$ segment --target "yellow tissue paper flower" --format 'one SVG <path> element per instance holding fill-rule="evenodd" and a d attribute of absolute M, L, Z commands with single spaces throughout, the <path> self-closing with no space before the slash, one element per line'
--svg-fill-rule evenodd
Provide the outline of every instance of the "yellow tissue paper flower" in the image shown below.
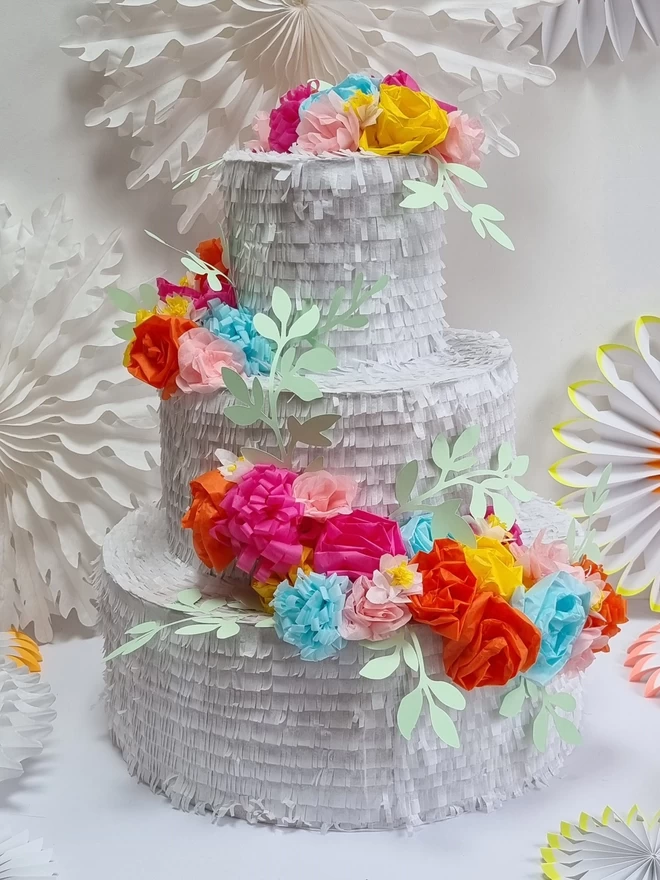
<path fill-rule="evenodd" d="M 444 141 L 449 129 L 448 115 L 432 97 L 423 92 L 415 92 L 403 86 L 381 85 L 380 94 L 379 115 L 374 124 L 364 129 L 359 144 L 361 149 L 383 155 L 419 153 L 425 153 Z"/>
<path fill-rule="evenodd" d="M 187 297 L 179 295 L 171 295 L 166 297 L 165 302 L 160 304 L 159 313 L 174 317 L 188 317 L 191 305 L 191 300 Z"/>
<path fill-rule="evenodd" d="M 476 538 L 477 548 L 464 547 L 466 563 L 475 576 L 478 589 L 487 590 L 509 601 L 515 589 L 523 584 L 523 567 L 516 564 L 515 559 L 508 548 L 493 538 L 480 536 Z"/>

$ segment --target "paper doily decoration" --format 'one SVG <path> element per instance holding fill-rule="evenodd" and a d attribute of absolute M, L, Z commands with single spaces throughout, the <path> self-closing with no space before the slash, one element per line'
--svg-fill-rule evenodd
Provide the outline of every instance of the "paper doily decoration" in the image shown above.
<path fill-rule="evenodd" d="M 578 46 L 585 64 L 589 67 L 598 55 L 608 34 L 618 57 L 623 61 L 630 50 L 637 25 L 641 26 L 648 36 L 656 45 L 660 44 L 660 3 L 656 0 L 564 0 L 560 5 L 543 10 L 541 37 L 543 56 L 547 63 L 553 63 L 567 47 L 573 35 L 577 34 Z"/>
<path fill-rule="evenodd" d="M 31 228 L 13 220 L 5 206 L 0 206 L 0 529 L 3 584 L 0 593 L 0 628 L 34 626 L 38 640 L 51 639 L 50 614 L 76 612 L 83 625 L 93 624 L 92 589 L 85 580 L 105 533 L 139 500 L 149 501 L 157 497 L 158 473 L 155 462 L 159 454 L 157 425 L 147 406 L 157 400 L 152 390 L 133 381 L 122 366 L 121 343 L 112 333 L 114 309 L 100 289 L 117 280 L 118 232 L 102 243 L 90 236 L 82 247 L 68 241 L 69 224 L 64 215 L 64 199 L 59 198 L 50 209 L 34 212 Z"/>
<path fill-rule="evenodd" d="M 437 0 L 403 8 L 398 0 L 182 0 L 131 0 L 120 5 L 96 0 L 95 14 L 78 18 L 79 33 L 65 41 L 62 48 L 104 73 L 103 104 L 86 115 L 87 125 L 117 128 L 142 142 L 131 154 L 139 166 L 127 176 L 129 189 L 159 176 L 178 181 L 185 170 L 217 159 L 242 136 L 253 136 L 249 126 L 257 110 L 269 110 L 287 89 L 311 78 L 338 82 L 348 73 L 367 68 L 382 74 L 401 68 L 411 71 L 426 90 L 483 117 L 489 143 L 508 155 L 517 155 L 517 147 L 501 133 L 506 120 L 493 106 L 503 89 L 521 91 L 525 81 L 545 86 L 555 80 L 552 70 L 531 63 L 535 49 L 514 42 L 522 30 L 517 18 L 519 9 L 528 17 L 538 13 L 536 0 Z M 176 201 L 187 206 L 181 228 L 189 228 L 206 200 L 208 182 L 201 178 L 195 185 L 182 188 Z"/>
<path fill-rule="evenodd" d="M 36 880 L 40 878 L 54 877 L 57 873 L 56 867 L 53 861 L 53 854 L 51 850 L 43 850 L 43 839 L 31 840 L 27 830 L 16 833 L 7 828 L 1 828 L 0 833 L 0 880 Z"/>
<path fill-rule="evenodd" d="M 625 819 L 617 815 L 610 807 L 606 807 L 600 819 L 582 812 L 578 824 L 562 823 L 560 832 L 548 834 L 548 846 L 541 850 L 543 875 L 550 880 L 658 880 L 660 876 L 660 811 L 649 822 L 642 816 L 637 807 L 633 807 Z"/>
<path fill-rule="evenodd" d="M 597 542 L 603 549 L 602 565 L 609 574 L 620 572 L 618 591 L 627 596 L 639 594 L 649 587 L 651 609 L 660 612 L 660 427 L 660 317 L 644 316 L 637 321 L 635 328 L 637 349 L 621 345 L 602 345 L 597 352 L 597 362 L 604 380 L 589 380 L 572 384 L 568 390 L 570 399 L 584 417 L 559 424 L 553 430 L 557 439 L 577 453 L 560 460 L 551 467 L 550 474 L 564 486 L 581 487 L 558 502 L 568 513 L 581 515 L 585 487 L 595 486 L 604 468 L 612 463 L 608 497 L 594 521 Z"/>
<path fill-rule="evenodd" d="M 644 690 L 644 696 L 650 698 L 657 696 L 660 692 L 660 623 L 643 632 L 628 648 L 624 665 L 631 669 L 628 679 L 632 682 L 640 682 L 647 678 Z"/>

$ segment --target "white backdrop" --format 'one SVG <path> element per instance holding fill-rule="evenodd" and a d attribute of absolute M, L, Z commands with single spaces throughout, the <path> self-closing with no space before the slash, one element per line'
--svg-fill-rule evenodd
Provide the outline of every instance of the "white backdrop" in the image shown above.
<path fill-rule="evenodd" d="M 619 63 L 608 45 L 590 70 L 585 70 L 573 45 L 555 65 L 558 81 L 548 89 L 529 88 L 523 96 L 509 96 L 503 106 L 512 123 L 507 131 L 519 144 L 523 155 L 515 161 L 495 155 L 486 158 L 484 172 L 491 185 L 488 201 L 506 213 L 506 228 L 518 247 L 515 255 L 476 237 L 464 216 L 453 212 L 448 221 L 447 271 L 447 316 L 454 326 L 500 331 L 512 341 L 520 372 L 518 399 L 518 447 L 533 457 L 529 486 L 557 498 L 562 489 L 547 476 L 546 467 L 565 452 L 550 434 L 552 425 L 575 414 L 566 396 L 567 382 L 597 376 L 594 353 L 598 343 L 632 340 L 632 324 L 639 314 L 660 312 L 657 248 L 659 234 L 660 186 L 657 157 L 660 140 L 660 50 L 639 34 L 627 61 Z M 170 192 L 159 182 L 129 193 L 123 181 L 131 167 L 131 142 L 107 131 L 85 129 L 84 114 L 94 103 L 101 79 L 57 48 L 59 43 L 73 28 L 75 17 L 88 8 L 79 0 L 3 0 L 0 63 L 0 197 L 15 214 L 25 216 L 63 191 L 77 233 L 104 236 L 115 227 L 123 227 L 125 286 L 144 280 L 169 266 L 170 255 L 141 233 L 146 227 L 175 244 L 177 211 L 170 206 Z M 201 226 L 188 236 L 190 244 L 211 232 Z"/>

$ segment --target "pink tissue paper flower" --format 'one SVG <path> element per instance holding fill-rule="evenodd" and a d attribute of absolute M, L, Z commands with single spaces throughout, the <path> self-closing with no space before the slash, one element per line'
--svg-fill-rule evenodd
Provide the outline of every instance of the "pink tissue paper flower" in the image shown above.
<path fill-rule="evenodd" d="M 352 108 L 345 109 L 343 100 L 334 92 L 329 91 L 318 98 L 302 113 L 298 127 L 298 148 L 307 153 L 318 155 L 327 152 L 337 152 L 341 150 L 357 151 L 360 137 L 360 125 L 358 117 Z"/>
<path fill-rule="evenodd" d="M 389 600 L 386 593 L 374 588 L 374 582 L 362 575 L 354 583 L 351 590 L 347 595 L 340 626 L 340 634 L 348 640 L 360 640 L 379 641 L 387 638 L 411 620 L 411 614 L 405 604 Z"/>
<path fill-rule="evenodd" d="M 303 550 L 299 537 L 299 529 L 303 514 L 303 505 L 295 500 L 292 493 L 292 485 L 296 478 L 296 473 L 275 466 L 258 464 L 245 474 L 234 490 L 226 495 L 221 504 L 226 517 L 218 521 L 211 530 L 211 536 L 220 539 L 229 539 L 237 558 L 236 563 L 241 570 L 252 574 L 256 581 L 265 581 L 272 577 L 285 578 L 291 566 L 300 564 Z"/>
<path fill-rule="evenodd" d="M 222 368 L 227 367 L 238 373 L 243 373 L 245 368 L 245 356 L 239 347 L 224 339 L 219 338 L 204 328 L 197 327 L 186 332 L 179 338 L 178 360 L 179 364 L 179 374 L 176 378 L 177 387 L 185 393 L 210 393 L 225 386 L 222 374 Z"/>
<path fill-rule="evenodd" d="M 450 126 L 445 140 L 436 148 L 438 152 L 445 161 L 464 165 L 476 170 L 480 167 L 482 160 L 481 148 L 485 139 L 485 133 L 481 123 L 477 120 L 457 110 L 449 114 Z"/>
<path fill-rule="evenodd" d="M 574 644 L 570 658 L 563 671 L 570 676 L 574 676 L 584 671 L 591 665 L 595 658 L 594 651 L 601 649 L 608 643 L 609 639 L 603 635 L 600 627 L 585 627 L 580 634 Z"/>
<path fill-rule="evenodd" d="M 421 88 L 413 77 L 405 71 L 400 69 L 393 74 L 389 74 L 382 79 L 382 85 L 392 85 L 405 87 L 415 92 L 420 92 Z M 455 105 L 448 104 L 435 98 L 437 104 L 448 113 L 455 111 L 458 109 Z"/>
<path fill-rule="evenodd" d="M 269 139 L 270 135 L 270 114 L 265 111 L 259 111 L 255 116 L 251 127 L 257 136 L 256 139 L 246 142 L 245 147 L 256 152 L 265 151 L 270 151 L 270 145 Z"/>
<path fill-rule="evenodd" d="M 293 494 L 296 500 L 304 505 L 305 516 L 313 519 L 324 520 L 340 514 L 348 514 L 352 512 L 352 505 L 358 490 L 358 484 L 350 477 L 332 474 L 324 470 L 303 473 L 297 477 L 293 484 Z"/>
<path fill-rule="evenodd" d="M 156 281 L 158 293 L 161 300 L 166 300 L 168 296 L 182 296 L 191 299 L 196 309 L 201 309 L 207 307 L 209 300 L 218 299 L 235 309 L 237 305 L 236 293 L 232 285 L 222 279 L 222 287 L 220 291 L 215 291 L 211 289 L 205 277 L 200 286 L 182 286 L 174 284 L 166 279 L 159 277 Z"/>
<path fill-rule="evenodd" d="M 270 124 L 269 145 L 271 150 L 282 153 L 288 152 L 298 138 L 297 131 L 300 120 L 300 104 L 318 90 L 318 83 L 314 82 L 300 85 L 281 96 L 279 106 L 270 112 L 269 120 Z"/>
<path fill-rule="evenodd" d="M 353 581 L 363 574 L 370 579 L 379 568 L 381 557 L 386 554 L 394 556 L 405 555 L 405 547 L 398 523 L 388 518 L 380 516 L 364 510 L 354 510 L 351 514 L 336 516 L 325 521 L 323 530 L 316 544 L 314 556 L 314 570 L 323 573 L 335 573 L 346 576 Z"/>
<path fill-rule="evenodd" d="M 522 565 L 525 585 L 530 586 L 548 575 L 561 571 L 573 573 L 573 567 L 570 563 L 568 547 L 565 543 L 558 541 L 543 543 L 544 531 L 540 531 L 530 546 L 510 544 L 509 549 L 520 566 Z"/>

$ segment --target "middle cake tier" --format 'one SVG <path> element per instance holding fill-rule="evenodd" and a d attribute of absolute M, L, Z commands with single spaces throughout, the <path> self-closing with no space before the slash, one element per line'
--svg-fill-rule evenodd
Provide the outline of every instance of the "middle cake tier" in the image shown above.
<path fill-rule="evenodd" d="M 514 393 L 517 375 L 509 342 L 499 336 L 464 330 L 449 330 L 446 335 L 447 346 L 442 352 L 396 367 L 383 364 L 364 364 L 354 371 L 336 370 L 327 375 L 315 377 L 324 397 L 309 403 L 288 395 L 281 411 L 302 421 L 320 413 L 337 412 L 342 418 L 329 433 L 333 444 L 327 451 L 297 446 L 294 467 L 300 470 L 323 451 L 324 467 L 333 473 L 351 475 L 360 485 L 356 506 L 386 516 L 397 507 L 394 490 L 397 473 L 409 460 L 418 460 L 421 484 L 433 473 L 430 457 L 432 440 L 441 433 L 451 442 L 467 428 L 479 424 L 482 433 L 474 453 L 480 465 L 486 466 L 502 443 L 515 441 L 515 414 Z M 162 484 L 169 547 L 182 561 L 196 562 L 190 534 L 181 528 L 181 519 L 190 504 L 190 481 L 219 464 L 214 452 L 223 448 L 238 455 L 244 445 L 277 454 L 277 445 L 272 431 L 260 423 L 239 428 L 224 415 L 225 408 L 235 400 L 226 390 L 209 395 L 189 394 L 177 395 L 161 403 Z"/>

